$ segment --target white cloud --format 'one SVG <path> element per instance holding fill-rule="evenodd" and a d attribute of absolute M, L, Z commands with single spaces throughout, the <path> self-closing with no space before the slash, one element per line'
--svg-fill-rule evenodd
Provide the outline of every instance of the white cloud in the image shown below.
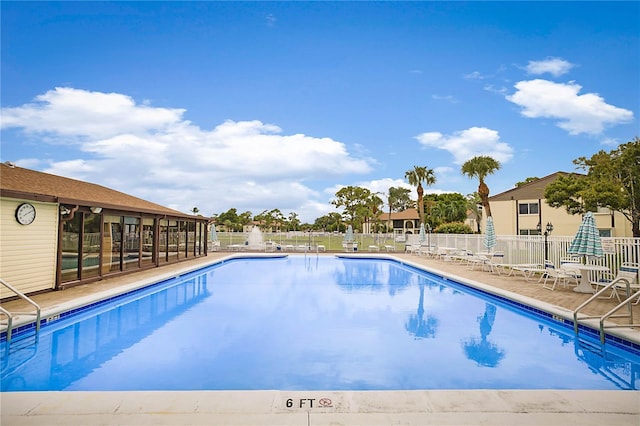
<path fill-rule="evenodd" d="M 323 204 L 330 211 L 331 207 L 322 192 L 310 188 L 314 180 L 370 172 L 373 159 L 355 157 L 344 143 L 327 138 L 297 134 L 287 135 L 277 126 L 256 121 L 225 121 L 211 130 L 203 129 L 182 118 L 184 109 L 155 108 L 146 104 L 138 104 L 131 98 L 122 94 L 91 92 L 70 88 L 58 88 L 37 97 L 35 102 L 2 110 L 3 128 L 17 128 L 40 137 L 44 141 L 67 144 L 78 149 L 76 157 L 61 161 L 49 160 L 47 172 L 101 184 L 185 212 L 196 206 L 204 216 L 222 212 L 232 208 L 257 214 L 265 209 L 278 208 L 283 211 L 295 211 L 303 221 L 315 219 Z M 33 164 L 33 159 L 22 160 Z"/>
<path fill-rule="evenodd" d="M 484 90 L 494 94 L 505 95 L 507 94 L 508 90 L 505 86 L 497 87 L 490 84 L 486 84 L 483 88 Z"/>
<path fill-rule="evenodd" d="M 473 72 L 466 74 L 463 77 L 466 79 L 477 79 L 481 80 L 487 78 L 487 77 L 483 75 L 478 71 L 473 71 Z"/>
<path fill-rule="evenodd" d="M 462 164 L 469 159 L 476 156 L 485 155 L 489 156 L 501 162 L 507 162 L 513 157 L 513 149 L 506 143 L 501 141 L 497 131 L 481 127 L 473 127 L 468 129 L 456 132 L 450 135 L 444 135 L 438 132 L 428 132 L 420 134 L 415 138 L 425 147 L 436 148 L 448 151 L 454 156 L 454 162 L 457 164 Z"/>
<path fill-rule="evenodd" d="M 124 133 L 140 134 L 163 129 L 180 121 L 184 110 L 180 109 L 156 108 L 145 105 L 137 105 L 133 99 L 123 94 L 94 92 L 64 87 L 54 89 L 36 97 L 35 102 L 14 108 L 3 108 L 2 128 L 15 127 L 23 127 L 27 132 L 56 134 L 60 136 L 82 136 L 95 138 L 99 137 L 104 138 L 111 137 Z"/>
<path fill-rule="evenodd" d="M 554 77 L 558 77 L 569 72 L 575 65 L 563 59 L 559 58 L 548 58 L 541 61 L 529 61 L 526 69 L 529 74 L 539 75 L 540 74 L 548 73 L 554 76 Z"/>
<path fill-rule="evenodd" d="M 389 187 L 400 187 L 412 190 L 414 189 L 408 182 L 402 179 L 398 179 L 384 178 L 385 179 L 380 179 L 363 182 L 358 183 L 358 185 L 366 188 L 373 192 L 380 194 L 380 198 L 386 202 L 386 198 L 388 194 Z"/>
<path fill-rule="evenodd" d="M 540 79 L 527 81 L 520 81 L 515 85 L 516 91 L 513 95 L 507 96 L 506 99 L 522 107 L 521 115 L 531 118 L 549 118 L 559 120 L 558 126 L 573 135 L 584 133 L 593 134 L 601 134 L 606 127 L 628 122 L 633 119 L 633 112 L 607 104 L 602 97 L 594 93 L 578 94 L 583 87 L 573 82 L 567 83 L 557 83 Z"/>
<path fill-rule="evenodd" d="M 442 100 L 453 104 L 458 103 L 458 101 L 454 96 L 450 95 L 440 95 L 434 94 L 433 96 L 432 94 L 432 99 L 437 100 Z"/>
<path fill-rule="evenodd" d="M 274 14 L 268 13 L 265 18 L 268 27 L 273 27 L 276 25 L 277 19 Z"/>

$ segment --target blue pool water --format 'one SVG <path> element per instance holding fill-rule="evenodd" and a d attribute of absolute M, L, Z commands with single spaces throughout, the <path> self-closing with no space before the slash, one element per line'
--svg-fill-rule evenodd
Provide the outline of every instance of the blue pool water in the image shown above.
<path fill-rule="evenodd" d="M 597 340 L 592 340 L 594 350 L 575 341 L 572 328 L 530 313 L 452 281 L 391 260 L 347 259 L 325 256 L 294 256 L 270 259 L 234 259 L 180 277 L 44 325 L 36 345 L 25 336 L 2 348 L 2 391 L 81 390 L 351 390 L 480 389 L 637 389 L 640 376 L 640 355 L 608 344 L 603 354 Z"/>

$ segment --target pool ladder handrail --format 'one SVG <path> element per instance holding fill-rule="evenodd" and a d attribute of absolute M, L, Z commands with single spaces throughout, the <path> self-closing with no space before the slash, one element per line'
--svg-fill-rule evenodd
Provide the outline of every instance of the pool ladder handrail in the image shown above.
<path fill-rule="evenodd" d="M 40 327 L 41 309 L 39 305 L 31 299 L 11 285 L 2 279 L 0 277 L 0 284 L 14 293 L 20 298 L 24 300 L 35 308 L 36 312 L 11 312 L 0 306 L 0 312 L 6 316 L 7 316 L 7 329 L 6 331 L 7 335 L 6 339 L 7 343 L 10 343 L 12 335 L 13 327 L 13 318 L 15 314 L 24 315 L 35 315 L 36 335 L 39 333 Z"/>
<path fill-rule="evenodd" d="M 595 300 L 608 290 L 612 290 L 614 286 L 618 285 L 621 281 L 625 283 L 627 297 L 612 309 L 603 315 L 599 316 L 582 316 L 580 320 L 594 319 L 599 318 L 599 330 L 601 343 L 605 343 L 605 328 L 628 327 L 640 327 L 640 323 L 633 323 L 632 300 L 640 296 L 640 290 L 632 294 L 630 291 L 630 281 L 625 277 L 618 277 L 593 295 L 574 310 L 573 315 L 575 336 L 578 336 L 579 330 L 578 312 Z M 629 316 L 629 324 L 613 324 L 605 325 L 604 322 L 609 318 L 623 318 Z M 628 307 L 628 314 L 612 315 L 625 305 Z"/>

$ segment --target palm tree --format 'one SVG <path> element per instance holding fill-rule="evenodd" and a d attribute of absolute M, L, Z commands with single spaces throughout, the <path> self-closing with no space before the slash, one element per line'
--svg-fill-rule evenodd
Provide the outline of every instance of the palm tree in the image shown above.
<path fill-rule="evenodd" d="M 492 216 L 488 200 L 490 191 L 484 180 L 487 175 L 492 174 L 501 167 L 500 163 L 491 157 L 487 156 L 477 156 L 470 159 L 463 164 L 461 168 L 462 174 L 472 178 L 477 177 L 479 180 L 478 194 L 480 197 L 483 207 L 486 212 L 486 217 L 490 217 Z"/>
<path fill-rule="evenodd" d="M 477 192 L 471 194 L 467 194 L 466 199 L 467 197 L 467 207 L 470 211 L 474 213 L 476 218 L 477 233 L 481 233 L 482 210 L 478 207 L 481 202 L 481 199 Z"/>
<path fill-rule="evenodd" d="M 410 185 L 417 187 L 417 193 L 418 197 L 417 204 L 420 219 L 420 223 L 424 223 L 424 208 L 423 199 L 424 191 L 422 185 L 423 180 L 428 187 L 436 183 L 436 178 L 433 170 L 426 167 L 419 166 L 415 166 L 412 170 L 405 172 L 405 179 L 407 179 Z"/>

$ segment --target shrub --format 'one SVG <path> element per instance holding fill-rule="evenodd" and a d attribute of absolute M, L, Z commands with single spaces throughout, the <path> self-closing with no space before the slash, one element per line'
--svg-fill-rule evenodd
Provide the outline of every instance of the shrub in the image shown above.
<path fill-rule="evenodd" d="M 467 225 L 463 223 L 459 222 L 453 222 L 449 223 L 445 223 L 437 227 L 434 231 L 435 233 L 456 234 L 472 234 L 473 232 L 471 228 Z"/>

